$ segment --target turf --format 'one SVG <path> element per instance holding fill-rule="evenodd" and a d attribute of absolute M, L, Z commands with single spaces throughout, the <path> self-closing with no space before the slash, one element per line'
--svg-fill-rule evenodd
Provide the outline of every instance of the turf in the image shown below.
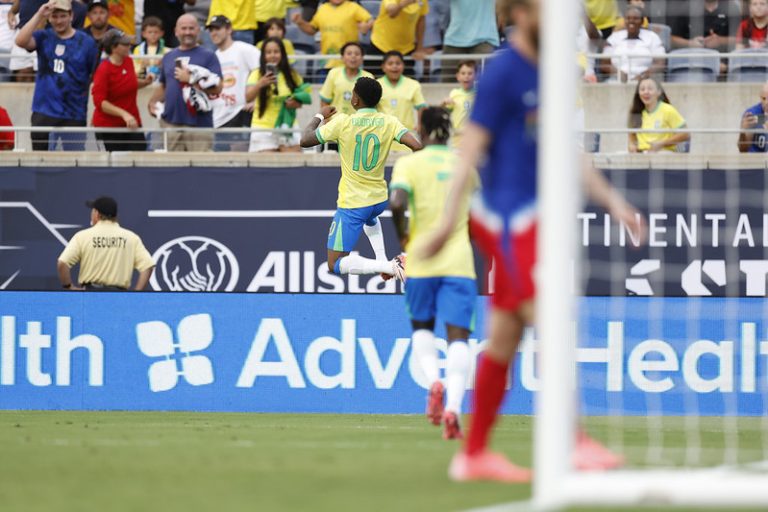
<path fill-rule="evenodd" d="M 68 511 L 310 511 L 441 511 L 469 509 L 530 498 L 530 487 L 487 483 L 455 484 L 448 481 L 445 468 L 458 445 L 441 440 L 439 429 L 429 426 L 422 416 L 233 414 L 129 412 L 28 412 L 0 411 L 0 508 L 3 512 Z M 505 417 L 495 434 L 494 446 L 521 464 L 530 465 L 530 417 Z M 664 421 L 667 442 L 682 442 L 682 421 L 673 419 Z M 722 442 L 722 431 L 705 424 L 706 442 L 713 447 Z M 624 440 L 630 446 L 644 443 L 640 429 L 627 429 Z M 591 430 L 602 437 L 610 427 L 599 419 L 590 419 Z M 759 436 L 743 443 L 759 449 Z"/>

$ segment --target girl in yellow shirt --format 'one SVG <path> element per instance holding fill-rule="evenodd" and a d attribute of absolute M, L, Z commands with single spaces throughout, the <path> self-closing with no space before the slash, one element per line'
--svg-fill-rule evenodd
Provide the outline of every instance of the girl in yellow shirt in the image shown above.
<path fill-rule="evenodd" d="M 259 69 L 253 71 L 247 80 L 246 101 L 255 101 L 251 127 L 263 129 L 290 128 L 295 125 L 296 110 L 304 104 L 311 104 L 310 86 L 304 83 L 302 77 L 292 69 L 288 61 L 286 50 L 279 38 L 271 37 L 264 40 Z M 299 151 L 299 146 L 295 136 L 267 131 L 258 131 L 251 134 L 249 151 L 255 152 L 264 151 Z"/>
<path fill-rule="evenodd" d="M 646 130 L 679 129 L 686 126 L 686 121 L 670 103 L 668 98 L 661 85 L 656 79 L 648 77 L 643 79 L 638 82 L 631 107 L 628 124 L 630 128 L 639 128 Z M 685 132 L 671 133 L 641 133 L 629 133 L 629 151 L 633 153 L 641 152 L 678 151 L 678 145 L 690 140 L 690 134 Z"/>
<path fill-rule="evenodd" d="M 422 92 L 421 84 L 415 80 L 404 76 L 405 63 L 403 53 L 393 50 L 385 53 L 381 68 L 385 75 L 377 79 L 382 87 L 382 96 L 377 110 L 387 114 L 394 115 L 409 130 L 417 132 L 421 113 L 427 105 Z M 407 151 L 407 148 L 400 144 L 394 144 L 393 151 Z"/>

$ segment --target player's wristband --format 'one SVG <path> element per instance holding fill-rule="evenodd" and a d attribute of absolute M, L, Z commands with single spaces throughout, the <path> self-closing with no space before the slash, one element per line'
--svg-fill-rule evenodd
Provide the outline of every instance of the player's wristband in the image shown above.
<path fill-rule="evenodd" d="M 313 116 L 318 119 L 321 123 L 323 122 L 325 118 L 321 113 L 318 113 Z"/>

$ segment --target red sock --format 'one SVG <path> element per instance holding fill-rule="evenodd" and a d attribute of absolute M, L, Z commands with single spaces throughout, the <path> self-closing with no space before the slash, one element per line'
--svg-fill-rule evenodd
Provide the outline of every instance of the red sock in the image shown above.
<path fill-rule="evenodd" d="M 487 448 L 489 432 L 497 417 L 499 409 L 504 398 L 509 364 L 497 362 L 483 354 L 479 360 L 473 398 L 473 413 L 464 452 L 471 456 Z"/>

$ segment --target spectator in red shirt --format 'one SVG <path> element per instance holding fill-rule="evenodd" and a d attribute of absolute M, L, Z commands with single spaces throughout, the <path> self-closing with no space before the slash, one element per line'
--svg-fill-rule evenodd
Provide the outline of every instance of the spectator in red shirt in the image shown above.
<path fill-rule="evenodd" d="M 94 74 L 92 93 L 94 103 L 93 126 L 109 128 L 129 128 L 125 132 L 96 132 L 96 138 L 103 142 L 107 151 L 145 151 L 147 146 L 144 133 L 138 130 L 141 126 L 141 120 L 137 105 L 137 90 L 153 82 L 154 76 L 148 73 L 146 77 L 138 80 L 131 56 L 131 38 L 119 30 L 113 29 L 106 33 L 102 41 L 102 47 L 108 58 L 102 61 Z"/>
<path fill-rule="evenodd" d="M 13 131 L 2 131 L 0 134 L 0 151 L 7 150 L 13 150 L 15 145 L 15 136 Z M 0 107 L 0 126 L 6 127 L 7 126 L 13 126 L 10 117 L 7 112 L 3 107 Z"/>
<path fill-rule="evenodd" d="M 743 20 L 738 28 L 736 49 L 755 48 L 765 48 L 768 44 L 768 0 L 750 0 L 749 7 L 749 12 L 750 16 Z"/>

